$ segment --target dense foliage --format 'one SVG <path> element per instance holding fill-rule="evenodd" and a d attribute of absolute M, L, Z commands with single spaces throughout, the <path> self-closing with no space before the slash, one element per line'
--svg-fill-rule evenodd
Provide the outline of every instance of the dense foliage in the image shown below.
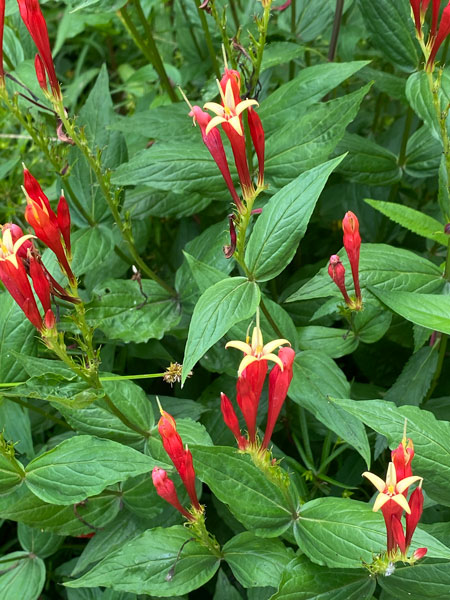
<path fill-rule="evenodd" d="M 0 59 L 0 222 L 0 510 L 0 600 L 133 600 L 157 597 L 226 600 L 424 600 L 450 598 L 450 387 L 447 342 L 450 331 L 450 67 L 445 67 L 450 39 L 450 3 L 435 0 L 95 0 L 0 0 L 3 65 Z"/>

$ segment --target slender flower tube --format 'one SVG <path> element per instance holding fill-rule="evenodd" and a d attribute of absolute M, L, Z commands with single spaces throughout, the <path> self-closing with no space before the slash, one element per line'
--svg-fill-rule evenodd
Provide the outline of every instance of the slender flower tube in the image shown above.
<path fill-rule="evenodd" d="M 33 284 L 34 289 L 41 303 L 44 310 L 44 314 L 51 310 L 51 298 L 50 285 L 43 268 L 38 260 L 34 256 L 30 254 L 29 261 L 29 271 Z"/>
<path fill-rule="evenodd" d="M 152 479 L 158 495 L 173 506 L 189 520 L 194 520 L 194 518 L 181 504 L 178 497 L 174 483 L 168 476 L 165 470 L 156 466 L 152 472 Z"/>
<path fill-rule="evenodd" d="M 450 2 L 444 9 L 441 18 L 438 30 L 436 36 L 432 42 L 430 54 L 427 63 L 427 69 L 432 70 L 434 65 L 435 58 L 440 47 L 446 38 L 450 33 Z M 432 10 L 434 11 L 434 5 Z M 433 19 L 434 17 L 434 12 L 433 13 Z M 436 8 L 439 10 L 439 7 Z"/>
<path fill-rule="evenodd" d="M 433 0 L 432 9 L 432 17 L 430 33 L 430 39 L 436 35 L 440 8 L 441 0 Z M 427 1 L 425 7 L 425 0 L 424 1 L 424 5 L 422 9 L 424 14 L 430 0 Z"/>
<path fill-rule="evenodd" d="M 247 445 L 247 441 L 243 435 L 242 437 L 241 431 L 239 425 L 238 419 L 232 404 L 228 397 L 223 393 L 221 393 L 221 411 L 226 425 L 230 429 L 234 436 L 238 444 L 239 449 L 244 450 Z"/>
<path fill-rule="evenodd" d="M 269 376 L 269 390 L 268 415 L 266 429 L 262 444 L 262 448 L 267 448 L 271 438 L 275 424 L 287 395 L 288 390 L 293 376 L 293 363 L 295 356 L 295 352 L 292 348 L 284 347 L 279 350 L 278 356 L 283 364 L 283 370 L 281 370 L 278 364 L 274 366 Z"/>
<path fill-rule="evenodd" d="M 345 280 L 345 268 L 340 259 L 338 255 L 332 255 L 329 260 L 328 273 L 331 278 L 335 283 L 341 292 L 343 296 L 344 300 L 349 307 L 353 307 L 353 302 L 350 298 L 346 289 Z"/>
<path fill-rule="evenodd" d="M 207 133 L 206 132 L 207 127 L 211 120 L 211 116 L 206 112 L 202 110 L 199 106 L 192 106 L 189 115 L 193 118 L 193 122 L 199 124 L 203 141 L 217 165 L 226 183 L 232 197 L 239 211 L 242 212 L 243 208 L 241 201 L 234 187 L 220 133 L 218 129 L 214 128 Z"/>
<path fill-rule="evenodd" d="M 356 297 L 357 303 L 360 307 L 362 303 L 360 286 L 359 281 L 359 262 L 361 242 L 361 238 L 359 232 L 359 223 L 356 216 L 353 212 L 349 211 L 345 215 L 342 224 L 344 234 L 343 239 L 344 246 L 350 262 Z"/>
<path fill-rule="evenodd" d="M 406 555 L 407 547 L 405 536 L 401 522 L 400 518 L 396 515 L 391 515 L 391 528 L 393 540 L 394 550 L 399 549 L 402 555 Z"/>
<path fill-rule="evenodd" d="M 29 171 L 24 166 L 24 190 L 27 201 L 27 205 L 25 213 L 25 217 L 27 221 L 33 228 L 37 237 L 54 252 L 60 265 L 65 272 L 70 281 L 74 282 L 75 278 L 69 265 L 68 256 L 70 257 L 70 216 L 67 224 L 67 218 L 68 208 L 64 199 L 62 208 L 58 208 L 58 218 L 51 208 L 49 201 L 43 192 L 39 184 Z M 65 239 L 69 239 L 69 247 L 65 244 Z"/>
<path fill-rule="evenodd" d="M 422 20 L 421 15 L 421 6 L 422 0 L 410 0 L 410 2 L 413 14 L 415 26 L 419 37 L 422 37 L 422 33 L 421 24 Z"/>
<path fill-rule="evenodd" d="M 255 110 L 250 106 L 247 113 L 250 133 L 256 153 L 258 160 L 258 166 L 259 170 L 258 179 L 258 187 L 264 187 L 264 171 L 265 149 L 265 135 L 261 120 Z"/>
<path fill-rule="evenodd" d="M 164 448 L 172 461 L 181 478 L 190 498 L 192 504 L 197 510 L 201 509 L 197 496 L 195 488 L 195 473 L 192 459 L 192 455 L 188 448 L 184 448 L 183 443 L 176 429 L 176 423 L 172 416 L 165 411 L 161 410 L 161 417 L 158 424 L 158 430 L 161 436 Z"/>
<path fill-rule="evenodd" d="M 44 69 L 49 81 L 53 98 L 57 101 L 62 100 L 61 92 L 54 66 L 46 23 L 41 10 L 38 0 L 17 0 L 21 17 L 31 36 L 37 48 L 39 57 L 35 62 L 37 78 L 42 88 L 47 89 L 45 78 Z"/>
<path fill-rule="evenodd" d="M 39 330 L 42 330 L 43 322 L 33 294 L 26 270 L 21 259 L 18 255 L 20 249 L 32 236 L 29 235 L 19 238 L 14 244 L 12 238 L 11 231 L 7 228 L 3 233 L 0 243 L 0 279 L 8 291 L 23 311 L 32 324 Z"/>

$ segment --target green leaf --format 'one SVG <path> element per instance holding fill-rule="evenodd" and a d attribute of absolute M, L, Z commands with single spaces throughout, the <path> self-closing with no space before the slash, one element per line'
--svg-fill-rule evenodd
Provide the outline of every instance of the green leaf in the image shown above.
<path fill-rule="evenodd" d="M 227 505 L 233 515 L 248 529 L 254 533 L 263 537 L 276 537 L 289 528 L 295 516 L 290 508 L 286 506 L 286 499 L 280 488 L 269 480 L 252 462 L 248 455 L 239 454 L 237 450 L 227 447 L 204 447 L 191 447 L 197 476 L 210 487 L 213 493 L 219 500 Z"/>
<path fill-rule="evenodd" d="M 29 527 L 23 523 L 19 523 L 17 532 L 19 541 L 23 549 L 28 552 L 35 554 L 41 558 L 47 558 L 56 552 L 64 541 L 64 537 L 51 532 L 45 532 L 38 528 Z"/>
<path fill-rule="evenodd" d="M 383 590 L 393 594 L 395 598 L 408 598 L 408 600 L 442 600 L 448 596 L 448 592 L 450 588 L 450 562 L 431 562 L 424 560 L 416 564 L 401 566 L 395 570 L 393 574 L 388 577 L 379 577 L 378 581 Z"/>
<path fill-rule="evenodd" d="M 302 55 L 304 51 L 304 48 L 296 43 L 288 42 L 272 42 L 265 47 L 261 67 L 261 73 L 266 70 L 275 66 L 286 63 Z"/>
<path fill-rule="evenodd" d="M 288 122 L 266 139 L 267 156 L 265 162 L 265 176 L 270 185 L 278 189 L 288 184 L 301 172 L 319 165 L 325 161 L 341 139 L 348 124 L 354 120 L 364 97 L 370 89 L 371 83 L 362 88 L 345 96 L 312 107 L 294 120 Z"/>
<path fill-rule="evenodd" d="M 122 186 L 131 185 L 144 185 L 157 190 L 163 190 L 179 194 L 185 194 L 194 192 L 210 196 L 225 195 L 226 186 L 214 160 L 206 147 L 201 140 L 200 132 L 192 132 L 192 138 L 187 145 L 186 141 L 157 142 L 151 148 L 140 151 L 131 158 L 129 162 L 118 167 L 112 177 L 112 183 Z"/>
<path fill-rule="evenodd" d="M 213 600 L 242 600 L 242 596 L 238 591 L 231 583 L 225 574 L 222 569 L 219 569 Z"/>
<path fill-rule="evenodd" d="M 47 502 L 61 505 L 78 503 L 90 496 L 98 494 L 108 486 L 112 484 L 142 473 L 151 471 L 156 464 L 154 460 L 143 454 L 113 441 L 83 435 L 67 439 L 51 450 L 37 457 L 27 465 L 25 482 L 31 491 L 38 497 Z"/>
<path fill-rule="evenodd" d="M 287 548 L 281 541 L 274 539 L 264 539 L 249 532 L 245 532 L 235 536 L 224 545 L 223 549 L 224 559 L 230 567 L 234 575 L 241 585 L 246 588 L 271 586 L 278 587 L 282 573 L 294 556 L 293 550 Z"/>
<path fill-rule="evenodd" d="M 343 138 L 336 148 L 336 153 L 348 152 L 348 155 L 337 169 L 341 173 L 351 180 L 362 184 L 371 185 L 390 185 L 400 180 L 402 176 L 402 171 L 398 164 L 396 155 L 369 139 L 355 134 L 345 133 Z"/>
<path fill-rule="evenodd" d="M 31 460 L 34 456 L 34 452 L 30 419 L 29 414 L 27 409 L 6 398 L 0 397 L 0 431 L 3 431 L 6 439 L 14 441 L 15 449 L 24 454 Z"/>
<path fill-rule="evenodd" d="M 402 70 L 410 72 L 418 66 L 418 57 L 415 40 L 415 31 L 411 17 L 411 10 L 408 0 L 379 0 L 375 3 L 371 0 L 359 0 L 359 5 L 364 21 L 376 48 L 380 49 L 387 58 Z"/>
<path fill-rule="evenodd" d="M 353 333 L 347 329 L 341 329 L 329 327 L 317 326 L 308 326 L 297 328 L 299 344 L 301 350 L 321 351 L 327 356 L 331 358 L 339 358 L 353 352 L 358 346 L 358 340 Z"/>
<path fill-rule="evenodd" d="M 111 129 L 120 131 L 126 135 L 141 136 L 147 139 L 152 139 L 166 141 L 171 137 L 175 140 L 182 138 L 195 139 L 196 134 L 192 126 L 192 120 L 188 115 L 189 110 L 183 102 L 174 104 L 158 106 L 144 111 L 140 111 L 119 120 L 112 124 Z"/>
<path fill-rule="evenodd" d="M 429 292 L 440 291 L 444 286 L 441 269 L 426 259 L 410 251 L 382 244 L 362 244 L 361 249 L 359 270 L 361 287 L 376 286 L 376 290 L 397 290 Z M 287 302 L 332 296 L 341 297 L 340 291 L 329 276 L 326 265 L 319 273 L 288 298 Z M 347 273 L 351 272 L 349 262 L 344 250 L 338 252 Z M 351 278 L 347 278 L 347 290 L 352 290 Z"/>
<path fill-rule="evenodd" d="M 409 102 L 415 113 L 423 120 L 429 131 L 438 142 L 442 144 L 439 124 L 434 106 L 434 102 L 426 71 L 419 71 L 410 75 L 406 84 L 406 95 Z"/>
<path fill-rule="evenodd" d="M 92 294 L 94 298 L 87 306 L 86 318 L 89 324 L 100 328 L 109 339 L 119 339 L 125 342 L 145 343 L 151 338 L 161 339 L 165 333 L 177 324 L 180 319 L 180 310 L 175 299 L 155 282 L 150 280 L 142 280 L 143 291 L 147 298 L 143 296 L 136 281 L 110 280 L 102 283 L 93 290 Z"/>
<path fill-rule="evenodd" d="M 26 554 L 20 550 L 0 557 L 0 571 L 7 571 L 0 575 L 0 595 L 3 600 L 38 600 L 45 583 L 46 575 L 45 565 L 41 558 L 31 555 Z"/>
<path fill-rule="evenodd" d="M 114 249 L 114 238 L 111 228 L 103 225 L 86 229 L 80 229 L 71 235 L 73 260 L 71 267 L 74 273 L 79 277 L 88 271 L 97 267 L 102 264 L 107 257 Z"/>
<path fill-rule="evenodd" d="M 414 465 L 414 472 L 418 474 L 424 478 L 424 488 L 429 496 L 446 506 L 450 506 L 450 451 L 448 442 L 450 434 L 450 422 L 437 420 L 432 413 L 413 406 L 407 406 L 397 407 L 392 403 L 381 400 L 357 401 L 346 399 L 333 399 L 332 402 L 360 420 L 368 426 L 386 437 L 391 447 L 396 447 L 402 439 L 405 421 L 407 417 L 407 436 L 413 440 L 415 450 Z"/>
<path fill-rule="evenodd" d="M 394 402 L 397 406 L 406 405 L 419 405 L 425 397 L 429 389 L 436 370 L 438 359 L 437 346 L 428 346 L 420 349 L 410 357 L 393 386 L 389 389 L 384 398 L 385 400 Z"/>
<path fill-rule="evenodd" d="M 184 594 L 198 588 L 211 579 L 219 567 L 220 561 L 218 557 L 210 553 L 208 549 L 194 541 L 189 541 L 192 536 L 186 528 L 181 526 L 148 530 L 105 558 L 90 571 L 79 579 L 63 584 L 70 588 L 89 587 L 100 586 L 137 594 L 147 594 L 164 597 Z M 176 564 L 173 577 L 168 582 L 167 575 Z"/>
<path fill-rule="evenodd" d="M 406 174 L 413 177 L 420 178 L 434 177 L 438 174 L 441 158 L 443 154 L 441 145 L 431 133 L 426 125 L 422 125 L 408 140 L 406 151 L 405 163 L 404 165 Z"/>
<path fill-rule="evenodd" d="M 115 518 L 120 508 L 120 498 L 115 494 L 104 493 L 104 495 L 91 498 L 84 504 L 76 507 L 72 505 L 64 506 L 46 503 L 33 494 L 26 486 L 22 486 L 6 495 L 0 497 L 0 515 L 5 518 L 21 522 L 44 531 L 53 531 L 61 535 L 79 535 L 93 532 L 97 528 L 102 528 Z"/>
<path fill-rule="evenodd" d="M 450 334 L 450 295 L 419 294 L 410 292 L 384 291 L 377 289 L 371 288 L 372 293 L 392 310 L 408 320 L 418 325 L 437 331 Z"/>
<path fill-rule="evenodd" d="M 193 193 L 187 194 L 178 194 L 167 192 L 153 192 L 147 187 L 143 186 L 139 186 L 134 189 L 127 189 L 123 207 L 123 211 L 129 212 L 130 216 L 134 221 L 152 216 L 159 217 L 172 217 L 176 219 L 180 219 L 200 212 L 213 201 L 212 197 L 205 196 Z"/>
<path fill-rule="evenodd" d="M 37 343 L 36 330 L 32 324 L 26 319 L 22 311 L 13 299 L 8 293 L 0 293 L 0 382 L 14 382 L 24 380 L 25 371 L 12 353 L 14 350 L 25 355 L 36 355 L 37 351 Z"/>
<path fill-rule="evenodd" d="M 292 565 L 283 576 L 280 588 L 270 600 L 370 600 L 376 585 L 375 581 L 370 575 L 367 570 L 359 569 L 346 570 L 342 569 L 332 569 L 318 566 L 308 561 L 303 556 L 296 559 L 299 564 Z"/>
<path fill-rule="evenodd" d="M 382 338 L 389 328 L 392 320 L 392 315 L 390 312 L 383 309 L 377 304 L 376 306 L 372 304 L 366 303 L 363 310 L 354 314 L 352 329 L 356 338 L 362 342 L 370 344 L 375 342 Z"/>
<path fill-rule="evenodd" d="M 4 494 L 7 492 L 9 492 L 23 481 L 23 478 L 15 468 L 11 461 L 2 453 L 0 453 L 0 495 Z"/>
<path fill-rule="evenodd" d="M 291 122 L 298 117 L 302 109 L 307 107 L 319 101 L 329 92 L 368 64 L 367 60 L 342 63 L 324 63 L 301 69 L 299 74 L 291 81 L 280 86 L 270 94 L 262 101 L 258 112 L 264 124 L 264 128 L 267 136 L 290 121 Z"/>
<path fill-rule="evenodd" d="M 271 198 L 256 223 L 247 246 L 245 258 L 248 269 L 254 278 L 260 281 L 267 281 L 278 275 L 292 260 L 299 244 L 305 233 L 312 213 L 329 176 L 344 157 L 338 157 L 300 175 Z"/>
<path fill-rule="evenodd" d="M 75 409 L 68 407 L 59 407 L 60 411 L 68 423 L 77 431 L 81 433 L 109 439 L 126 444 L 136 444 L 141 445 L 143 441 L 142 435 L 126 426 L 115 414 L 111 412 L 106 402 L 100 398 L 96 403 L 82 409 Z M 150 403 L 144 391 L 132 381 L 103 381 L 103 387 L 115 406 L 133 423 L 145 431 L 150 431 L 154 424 L 153 411 Z"/>
<path fill-rule="evenodd" d="M 313 562 L 330 567 L 349 568 L 357 568 L 362 566 L 362 561 L 369 563 L 373 561 L 374 555 L 386 550 L 386 532 L 384 520 L 380 512 L 374 513 L 370 505 L 347 498 L 336 498 L 331 497 L 314 499 L 302 506 L 298 520 L 293 527 L 296 540 L 300 548 Z M 424 531 L 416 529 L 410 549 L 410 555 L 419 547 L 428 547 L 428 555 L 438 558 L 450 558 L 450 549 Z"/>
<path fill-rule="evenodd" d="M 183 364 L 183 376 L 182 381 L 184 382 L 191 369 L 210 347 L 224 336 L 233 325 L 254 315 L 260 300 L 260 291 L 258 286 L 255 282 L 251 282 L 243 277 L 233 277 L 218 282 L 203 293 L 195 307 L 190 325 Z"/>
<path fill-rule="evenodd" d="M 386 202 L 366 199 L 365 202 L 395 222 L 417 234 L 446 246 L 448 245 L 448 238 L 444 232 L 444 226 L 437 220 L 425 214 L 421 211 L 416 210 L 407 206 L 391 202 Z"/>
<path fill-rule="evenodd" d="M 339 409 L 329 402 L 329 396 L 340 396 L 349 394 L 349 385 L 343 373 L 337 366 L 332 359 L 322 353 L 310 351 L 305 351 L 295 357 L 293 372 L 293 378 L 287 394 L 292 400 L 312 413 L 315 417 L 356 449 L 363 458 L 368 466 L 370 465 L 370 448 L 365 430 L 357 418 L 349 419 L 348 414 Z"/>

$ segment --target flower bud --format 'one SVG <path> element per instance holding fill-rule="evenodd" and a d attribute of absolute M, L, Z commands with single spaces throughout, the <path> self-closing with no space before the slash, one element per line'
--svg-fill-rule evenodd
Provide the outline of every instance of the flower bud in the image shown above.
<path fill-rule="evenodd" d="M 238 443 L 238 447 L 243 450 L 247 445 L 247 441 L 241 433 L 238 420 L 233 406 L 231 402 L 227 396 L 223 393 L 221 393 L 221 409 L 224 421 L 228 428 L 230 429 Z"/>
<path fill-rule="evenodd" d="M 168 476 L 165 470 L 156 466 L 152 472 L 152 480 L 158 495 L 177 509 L 183 515 L 191 521 L 195 518 L 184 508 L 183 508 L 179 500 L 173 481 Z"/>
<path fill-rule="evenodd" d="M 56 323 L 56 319 L 54 314 L 52 310 L 50 309 L 46 312 L 45 316 L 44 323 L 46 329 L 49 330 L 53 330 L 55 327 Z"/>
<path fill-rule="evenodd" d="M 422 490 L 420 484 L 412 493 L 409 500 L 410 511 L 411 510 L 410 514 L 406 514 L 406 545 L 409 546 L 411 542 L 414 532 L 421 517 L 423 511 L 423 507 L 424 499 Z"/>
<path fill-rule="evenodd" d="M 48 88 L 47 83 L 45 67 L 43 62 L 39 54 L 36 54 L 35 59 L 35 70 L 38 82 L 40 86 L 44 91 L 44 92 L 48 92 Z"/>
<path fill-rule="evenodd" d="M 345 268 L 342 263 L 338 255 L 332 255 L 329 260 L 328 273 L 337 286 L 340 290 L 342 294 L 347 305 L 351 305 L 352 302 L 347 292 L 345 284 Z"/>
<path fill-rule="evenodd" d="M 413 554 L 413 559 L 415 560 L 419 560 L 424 557 L 427 553 L 428 549 L 423 547 L 415 550 L 415 551 Z"/>
<path fill-rule="evenodd" d="M 361 303 L 361 294 L 359 282 L 359 259 L 360 255 L 361 239 L 359 231 L 359 223 L 356 216 L 353 212 L 349 211 L 345 214 L 342 224 L 344 234 L 343 239 L 344 246 L 350 263 L 356 296 L 357 300 Z"/>

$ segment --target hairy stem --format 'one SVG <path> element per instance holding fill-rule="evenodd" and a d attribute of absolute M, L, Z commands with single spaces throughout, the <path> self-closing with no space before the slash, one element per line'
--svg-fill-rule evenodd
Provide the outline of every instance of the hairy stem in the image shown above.
<path fill-rule="evenodd" d="M 201 24 L 204 34 L 206 43 L 211 61 L 216 77 L 220 80 L 221 75 L 219 66 L 213 44 L 206 17 L 204 10 L 199 8 L 201 3 L 200 0 L 195 0 Z"/>

